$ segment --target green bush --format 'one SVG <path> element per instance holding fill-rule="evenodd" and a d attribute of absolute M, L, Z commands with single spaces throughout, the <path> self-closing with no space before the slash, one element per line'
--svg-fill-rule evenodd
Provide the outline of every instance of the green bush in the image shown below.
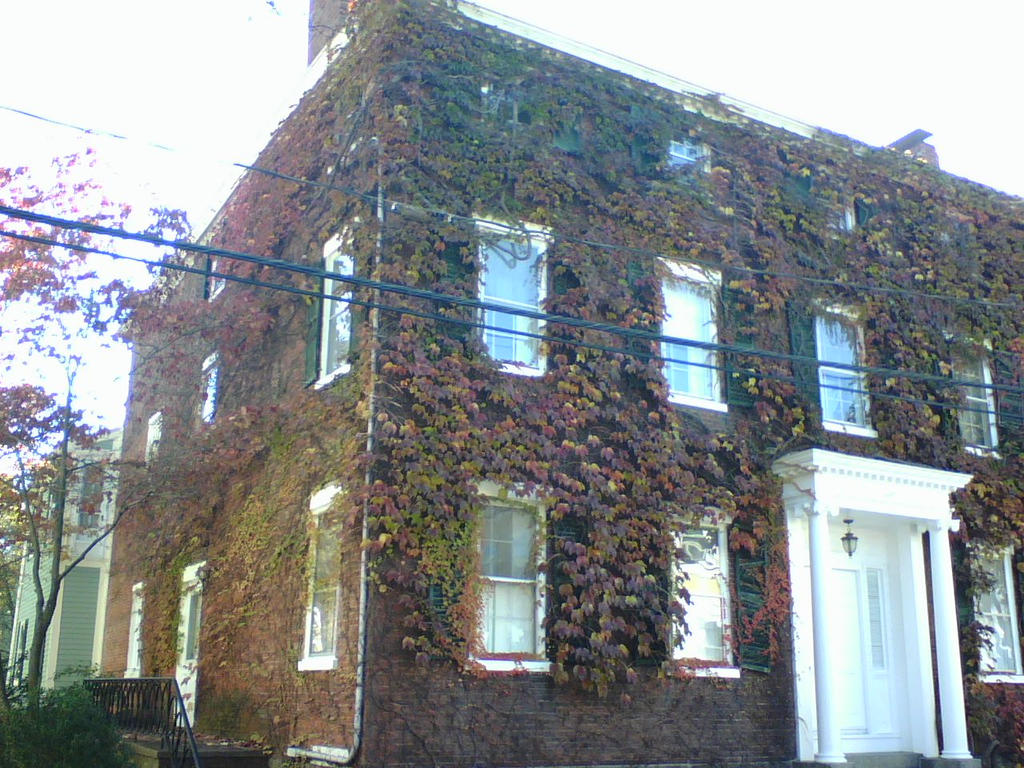
<path fill-rule="evenodd" d="M 0 714 L 0 768 L 131 768 L 132 764 L 116 730 L 103 711 L 94 704 L 89 693 L 79 686 L 44 692 L 37 708 L 23 705 Z"/>

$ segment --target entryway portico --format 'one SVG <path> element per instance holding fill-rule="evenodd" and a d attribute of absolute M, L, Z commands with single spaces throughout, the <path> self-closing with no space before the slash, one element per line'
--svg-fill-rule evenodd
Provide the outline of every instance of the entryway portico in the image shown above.
<path fill-rule="evenodd" d="M 958 523 L 952 517 L 949 495 L 969 482 L 971 475 L 814 449 L 786 455 L 772 465 L 782 480 L 787 522 L 793 601 L 793 634 L 798 760 L 839 764 L 855 753 L 904 752 L 959 761 L 970 760 L 948 533 Z M 940 756 L 928 607 L 933 615 L 942 745 Z M 844 518 L 851 518 L 860 544 L 852 558 L 840 546 Z M 926 567 L 931 576 L 931 607 L 926 580 Z M 926 559 L 923 534 L 927 532 L 929 555 Z"/>

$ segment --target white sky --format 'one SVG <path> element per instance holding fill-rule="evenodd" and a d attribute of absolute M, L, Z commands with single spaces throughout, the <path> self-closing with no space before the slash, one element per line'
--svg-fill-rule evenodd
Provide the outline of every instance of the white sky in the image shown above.
<path fill-rule="evenodd" d="M 1017 146 L 1024 113 L 1021 91 L 1024 2 L 980 0 L 971 4 L 881 0 L 837 4 L 818 0 L 720 0 L 714 3 L 656 0 L 480 0 L 482 4 L 739 99 L 874 145 L 884 145 L 919 127 L 930 131 L 945 170 L 1024 197 L 1024 152 Z M 99 173 L 112 198 L 133 200 L 140 209 L 153 205 L 187 208 L 197 222 L 219 203 L 236 173 L 227 164 L 252 160 L 287 109 L 305 72 L 307 0 L 276 0 L 274 9 L 264 0 L 89 0 L 7 0 L 0 8 L 0 26 L 5 32 L 0 56 L 0 105 L 103 131 L 130 136 L 134 142 L 112 142 L 60 129 L 0 109 L 0 165 L 39 165 L 60 153 L 95 145 L 107 163 Z M 120 375 L 112 388 L 107 364 L 97 386 L 118 392 L 112 398 L 123 404 L 126 378 Z M 148 145 L 163 144 L 182 151 L 168 153 Z"/>

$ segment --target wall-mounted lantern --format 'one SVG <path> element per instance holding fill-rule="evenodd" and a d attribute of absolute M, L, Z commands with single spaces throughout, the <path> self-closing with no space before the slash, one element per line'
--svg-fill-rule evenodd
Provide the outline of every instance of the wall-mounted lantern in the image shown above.
<path fill-rule="evenodd" d="M 852 518 L 845 518 L 843 521 L 847 527 L 847 531 L 841 538 L 842 547 L 848 556 L 852 557 L 857 548 L 858 538 L 852 531 L 851 526 L 854 521 Z"/>

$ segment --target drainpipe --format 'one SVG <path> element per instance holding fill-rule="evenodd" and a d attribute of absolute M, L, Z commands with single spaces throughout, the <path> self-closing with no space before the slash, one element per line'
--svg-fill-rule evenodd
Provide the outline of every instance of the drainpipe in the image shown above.
<path fill-rule="evenodd" d="M 366 656 L 368 625 L 367 617 L 369 596 L 368 555 L 366 546 L 361 546 L 356 681 L 353 722 L 353 740 L 351 748 L 315 745 L 311 747 L 287 747 L 285 756 L 302 759 L 312 765 L 333 766 L 352 765 L 361 750 L 366 678 Z M 374 447 L 374 426 L 376 407 L 377 359 L 377 341 L 379 329 L 379 309 L 375 306 L 370 309 L 369 368 L 369 391 L 366 446 L 367 455 L 372 455 Z M 384 217 L 383 166 L 382 149 L 379 139 L 375 135 L 370 141 L 377 146 L 377 188 L 376 211 L 378 226 L 375 248 L 374 280 L 379 282 L 379 268 L 382 258 Z M 364 500 L 361 530 L 362 543 L 369 539 L 369 498 Z M 370 488 L 373 478 L 371 462 L 367 467 L 364 477 L 365 488 Z M 374 305 L 380 304 L 380 289 L 374 289 Z"/>

